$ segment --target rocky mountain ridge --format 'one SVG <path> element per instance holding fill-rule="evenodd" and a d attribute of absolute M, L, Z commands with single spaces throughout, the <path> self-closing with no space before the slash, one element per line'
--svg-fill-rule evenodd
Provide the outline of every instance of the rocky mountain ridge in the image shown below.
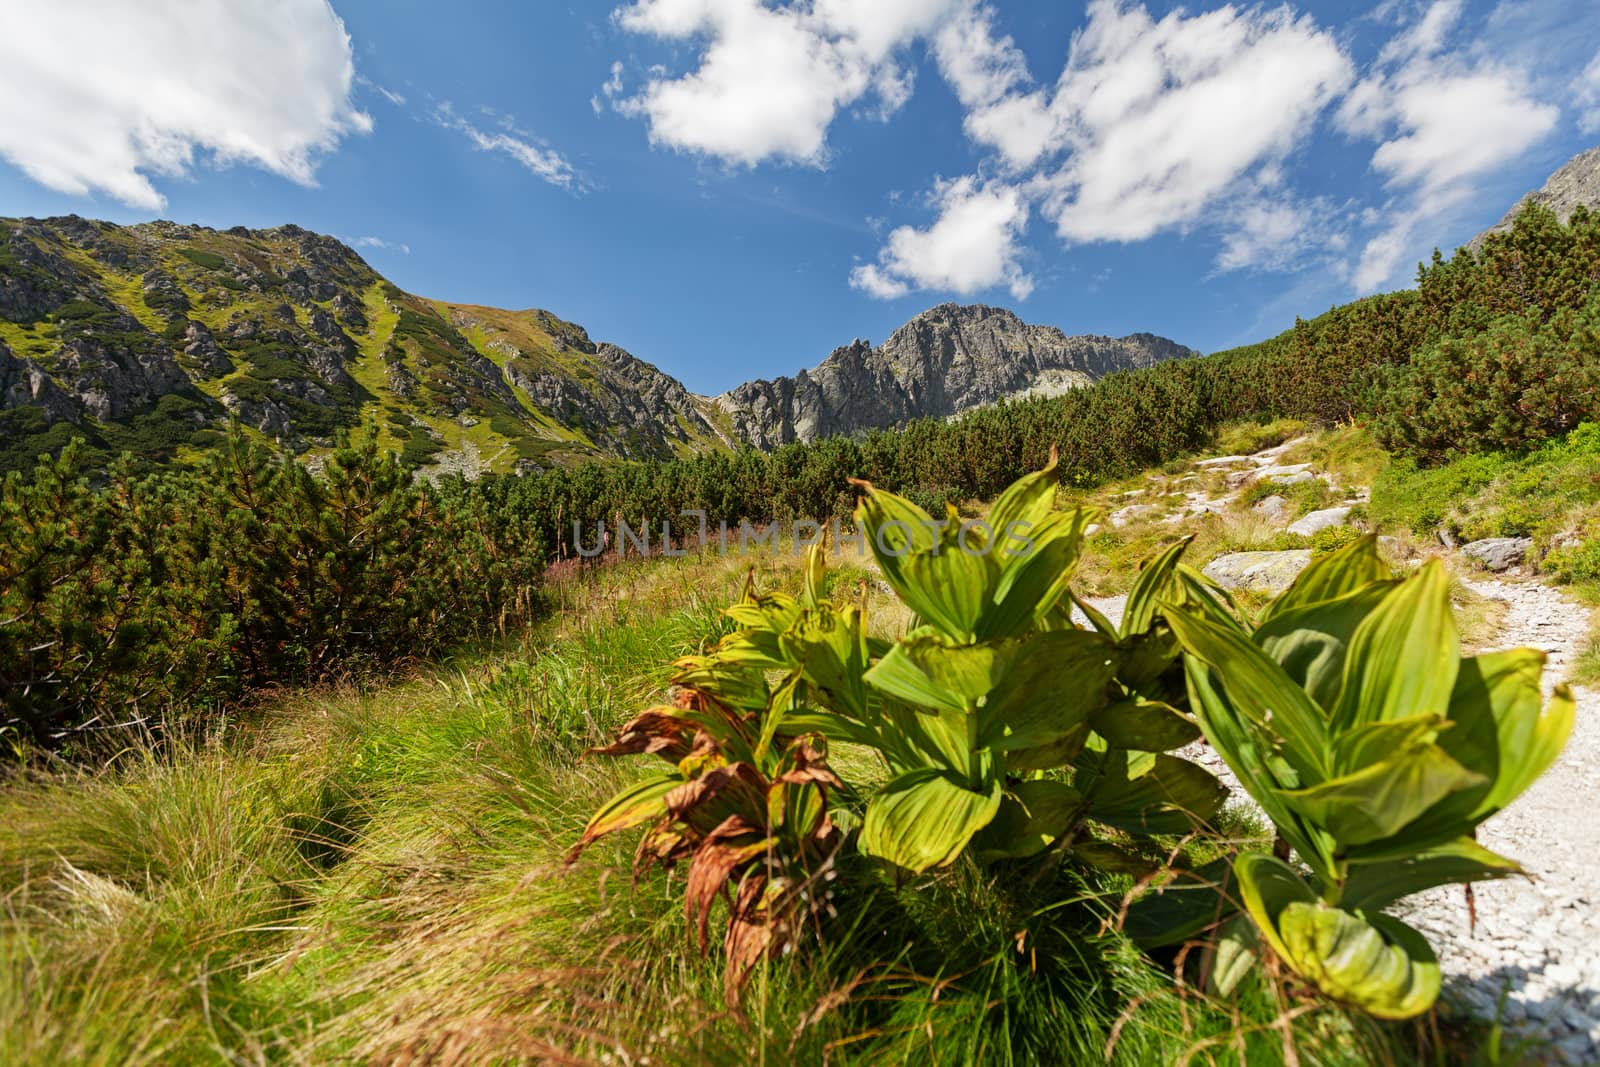
<path fill-rule="evenodd" d="M 1477 250 L 1489 235 L 1510 230 L 1517 213 L 1529 202 L 1550 208 L 1564 223 L 1578 206 L 1594 210 L 1600 207 L 1600 145 L 1580 153 L 1556 170 L 1540 188 L 1524 195 L 1496 225 L 1474 237 L 1467 247 Z"/>
<path fill-rule="evenodd" d="M 301 451 L 327 448 L 339 430 L 375 427 L 381 441 L 414 466 L 465 471 L 529 469 L 599 457 L 659 459 L 711 449 L 763 447 L 888 427 L 920 416 L 948 417 L 1000 399 L 1062 392 L 1110 373 L 1198 353 L 1147 333 L 1121 338 L 1069 337 L 1054 327 L 1029 326 L 1005 309 L 944 304 L 918 315 L 877 347 L 859 339 L 791 378 L 751 381 L 714 398 L 697 395 L 652 365 L 539 308 L 516 311 L 425 299 L 396 288 L 342 241 L 294 226 L 223 231 L 162 221 L 127 226 L 72 217 L 0 220 L 0 470 L 22 467 L 81 433 L 108 455 L 126 450 L 158 461 L 214 446 L 231 421 Z"/>
<path fill-rule="evenodd" d="M 1056 327 L 1028 325 L 1008 310 L 980 305 L 963 306 L 946 303 L 919 314 L 876 347 L 860 339 L 835 350 L 819 366 L 788 377 L 747 382 L 715 398 L 717 405 L 730 416 L 737 435 L 763 449 L 830 436 L 890 427 L 917 417 L 949 417 L 998 400 L 1057 394 L 1117 371 L 1146 367 L 1165 360 L 1200 355 L 1197 351 L 1147 333 L 1124 337 L 1068 336 Z"/>

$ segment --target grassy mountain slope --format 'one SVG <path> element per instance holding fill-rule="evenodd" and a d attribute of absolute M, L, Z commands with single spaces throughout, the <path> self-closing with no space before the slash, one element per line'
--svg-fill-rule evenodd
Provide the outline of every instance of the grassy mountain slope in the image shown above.
<path fill-rule="evenodd" d="M 328 446 L 336 430 L 375 422 L 383 441 L 415 464 L 444 460 L 477 470 L 557 465 L 588 457 L 664 458 L 725 444 L 683 386 L 614 346 L 594 344 L 581 328 L 542 310 L 506 311 L 425 300 L 390 285 L 345 244 L 295 227 L 221 231 L 162 222 L 126 227 L 71 218 L 0 221 L 0 439 L 6 444 L 0 465 L 18 467 L 77 432 L 106 449 L 162 460 L 208 446 L 234 416 L 249 430 L 302 450 Z"/>

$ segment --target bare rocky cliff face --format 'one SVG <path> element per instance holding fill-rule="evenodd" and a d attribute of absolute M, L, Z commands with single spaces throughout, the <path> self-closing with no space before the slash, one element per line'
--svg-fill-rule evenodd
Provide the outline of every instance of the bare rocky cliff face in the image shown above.
<path fill-rule="evenodd" d="M 1530 202 L 1549 208 L 1565 223 L 1576 207 L 1582 206 L 1592 210 L 1600 208 L 1600 147 L 1595 147 L 1577 155 L 1552 174 L 1540 189 L 1529 192 L 1494 226 L 1474 238 L 1467 246 L 1475 251 L 1480 248 L 1485 238 L 1491 234 L 1510 230 L 1514 219 L 1523 206 Z"/>
<path fill-rule="evenodd" d="M 877 348 L 859 339 L 835 351 L 815 368 L 790 377 L 747 382 L 715 398 L 740 437 L 763 449 L 835 435 L 889 427 L 919 417 L 950 417 L 999 400 L 1060 393 L 1113 373 L 1200 354 L 1172 341 L 1142 332 L 1121 338 L 1065 335 L 1059 328 L 1026 324 L 1008 310 L 980 305 L 942 304 L 915 317 Z"/>

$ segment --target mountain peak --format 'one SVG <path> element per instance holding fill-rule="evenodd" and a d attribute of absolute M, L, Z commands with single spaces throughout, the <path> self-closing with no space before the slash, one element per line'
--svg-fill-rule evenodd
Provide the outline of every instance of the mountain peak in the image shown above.
<path fill-rule="evenodd" d="M 729 415 L 739 436 L 764 449 L 820 437 L 890 427 L 918 417 L 950 417 L 998 400 L 1057 394 L 1115 372 L 1199 354 L 1172 341 L 1143 333 L 1120 339 L 1096 336 L 1069 337 L 1056 327 L 1028 325 L 1009 309 L 979 304 L 942 303 L 917 314 L 878 347 L 859 339 L 834 351 L 819 366 L 786 378 L 750 381 L 717 397 L 716 404 Z"/>
<path fill-rule="evenodd" d="M 1474 237 L 1467 247 L 1477 251 L 1489 235 L 1510 230 L 1517 215 L 1525 205 L 1531 203 L 1546 207 L 1553 211 L 1562 222 L 1566 222 L 1577 207 L 1600 208 L 1600 145 L 1580 153 L 1556 170 L 1540 188 L 1526 193 L 1496 225 Z"/>

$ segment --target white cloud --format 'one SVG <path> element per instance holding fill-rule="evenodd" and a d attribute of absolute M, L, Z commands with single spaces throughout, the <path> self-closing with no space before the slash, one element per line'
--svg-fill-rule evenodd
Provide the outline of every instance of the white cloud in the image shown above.
<path fill-rule="evenodd" d="M 462 132 L 478 150 L 505 153 L 532 173 L 550 184 L 569 191 L 583 191 L 583 186 L 575 169 L 557 150 L 532 144 L 529 135 L 515 129 L 515 121 L 508 116 L 498 116 L 490 109 L 482 109 L 487 114 L 495 118 L 505 132 L 486 132 L 458 115 L 448 101 L 436 107 L 433 117 L 440 125 Z"/>
<path fill-rule="evenodd" d="M 1281 172 L 1281 161 L 1310 135 L 1317 118 L 1354 76 L 1351 64 L 1333 37 L 1286 7 L 1265 11 L 1227 7 L 1187 18 L 1181 9 L 1156 22 L 1143 6 L 1124 8 L 1112 0 L 1091 0 L 1088 25 L 1075 38 L 1048 109 L 1056 125 L 1042 152 L 1066 151 L 1065 163 L 1039 179 L 1045 198 L 1043 210 L 1067 241 L 1135 241 L 1199 220 L 1209 208 L 1249 184 L 1271 184 Z"/>
<path fill-rule="evenodd" d="M 404 95 L 381 86 L 374 86 L 379 93 L 391 104 L 398 107 L 403 107 L 407 101 Z"/>
<path fill-rule="evenodd" d="M 1251 268 L 1281 270 L 1292 264 L 1312 243 L 1315 226 L 1312 210 L 1304 206 L 1286 203 L 1275 203 L 1263 200 L 1244 204 L 1239 210 L 1235 225 L 1224 234 L 1223 246 L 1216 259 L 1217 270 L 1228 271 Z"/>
<path fill-rule="evenodd" d="M 1337 123 L 1349 136 L 1380 140 L 1371 162 L 1392 189 L 1403 196 L 1386 230 L 1368 241 L 1355 269 L 1354 282 L 1359 291 L 1370 291 L 1397 279 L 1403 264 L 1424 252 L 1416 243 L 1425 225 L 1470 200 L 1480 179 L 1541 141 L 1556 125 L 1560 110 L 1535 98 L 1526 73 L 1499 63 L 1480 50 L 1447 51 L 1448 40 L 1458 30 L 1461 11 L 1459 0 L 1435 0 L 1414 25 L 1402 31 L 1384 48 L 1373 71 L 1351 92 L 1339 109 Z"/>
<path fill-rule="evenodd" d="M 997 183 L 982 185 L 971 176 L 939 184 L 933 199 L 940 212 L 936 221 L 925 230 L 903 225 L 891 232 L 875 264 L 857 266 L 850 276 L 851 285 L 881 299 L 893 299 L 917 289 L 940 289 L 968 295 L 1004 284 L 1018 301 L 1027 298 L 1034 288 L 1034 280 L 1021 269 L 1019 239 L 1030 213 L 1020 189 Z"/>
<path fill-rule="evenodd" d="M 1583 132 L 1592 134 L 1600 131 L 1600 53 L 1597 54 L 1574 84 L 1575 104 L 1579 111 L 1579 126 Z"/>
<path fill-rule="evenodd" d="M 100 192 L 135 207 L 156 211 L 166 203 L 150 177 L 186 175 L 199 154 L 219 165 L 242 163 L 259 166 L 304 185 L 313 184 L 317 155 L 334 148 L 344 135 L 369 130 L 372 120 L 350 102 L 353 73 L 350 42 L 342 22 L 324 0 L 192 0 L 178 5 L 152 0 L 55 0 L 0 5 L 0 98 L 9 101 L 0 128 L 0 154 L 42 185 L 75 196 Z"/>
<path fill-rule="evenodd" d="M 927 231 L 903 227 L 892 232 L 876 263 L 855 268 L 851 283 L 875 295 L 893 297 L 917 288 L 943 288 L 965 293 L 1002 284 L 1023 296 L 1034 284 L 1019 266 L 1021 232 L 1035 204 L 1067 243 L 1143 240 L 1163 231 L 1208 221 L 1225 230 L 1218 269 L 1284 269 L 1327 234 L 1312 226 L 1310 213 L 1279 192 L 1285 158 L 1309 136 L 1318 117 L 1354 78 L 1353 66 L 1333 37 L 1288 9 L 1222 9 L 1190 17 L 1180 9 L 1157 21 L 1143 5 L 1090 0 L 1087 24 L 1073 38 L 1054 87 L 1037 85 L 1016 42 L 996 30 L 997 12 L 976 0 L 963 0 L 933 35 L 932 47 L 942 73 L 966 111 L 964 126 L 969 139 L 993 152 L 1007 179 L 982 185 L 975 177 L 939 188 L 943 214 Z"/>
<path fill-rule="evenodd" d="M 393 242 L 374 236 L 359 236 L 348 242 L 357 248 L 368 248 L 398 252 L 409 255 L 411 251 L 407 243 Z"/>
<path fill-rule="evenodd" d="M 881 118 L 891 115 L 910 97 L 911 77 L 894 62 L 894 51 L 930 30 L 957 0 L 815 0 L 771 6 L 761 0 L 640 0 L 613 13 L 619 27 L 665 40 L 698 42 L 699 66 L 681 77 L 653 70 L 639 94 L 614 100 L 621 113 L 647 120 L 652 142 L 746 166 L 772 159 L 820 166 L 827 158 L 827 131 L 840 110 L 870 96 L 878 103 L 869 113 Z"/>

